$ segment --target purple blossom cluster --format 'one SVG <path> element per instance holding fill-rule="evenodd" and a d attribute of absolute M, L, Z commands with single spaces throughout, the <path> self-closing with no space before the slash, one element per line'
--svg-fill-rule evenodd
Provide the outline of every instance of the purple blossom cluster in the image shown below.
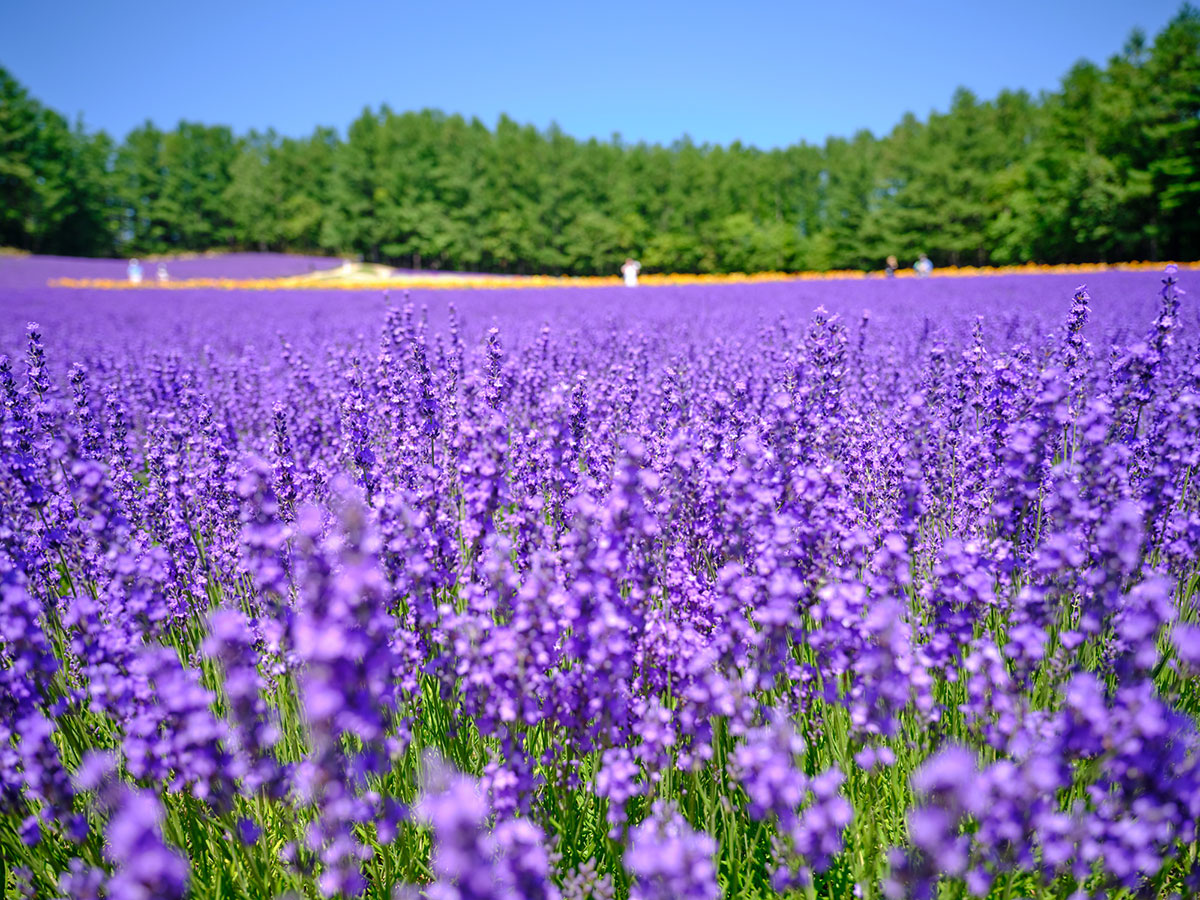
<path fill-rule="evenodd" d="M 1162 277 L 1113 272 L 1084 289 L 1049 277 L 646 290 L 440 293 L 414 297 L 174 293 L 167 298 L 73 294 L 52 310 L 26 286 L 0 294 L 0 690 L 0 848 L 38 895 L 133 898 L 197 895 L 231 884 L 248 896 L 410 894 L 440 898 L 717 897 L 800 891 L 831 896 L 935 897 L 946 882 L 969 896 L 1187 896 L 1199 891 L 1200 713 L 1200 318 L 1170 270 Z"/>

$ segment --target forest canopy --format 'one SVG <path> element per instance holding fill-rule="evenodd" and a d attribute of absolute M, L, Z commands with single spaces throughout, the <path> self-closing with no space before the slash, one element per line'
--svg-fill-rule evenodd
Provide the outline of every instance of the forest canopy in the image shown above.
<path fill-rule="evenodd" d="M 1078 61 L 1053 92 L 1005 91 L 986 101 L 960 87 L 945 112 L 904 116 L 887 136 L 865 132 L 777 149 L 697 144 L 685 137 L 669 146 L 573 138 L 554 126 L 542 131 L 502 116 L 494 126 L 437 111 L 364 110 L 343 135 L 326 127 L 300 138 L 187 122 L 165 131 L 148 122 L 117 141 L 102 131 L 89 131 L 38 102 L 10 73 L 0 67 L 0 245 L 54 255 L 126 256 L 217 249 L 331 253 L 417 268 L 529 273 L 612 274 L 628 254 L 637 255 L 649 271 L 712 272 L 880 267 L 889 253 L 908 263 L 923 251 L 939 266 L 1193 258 L 1200 244 L 1200 13 L 1187 4 L 1152 41 L 1137 31 L 1106 65 Z"/>

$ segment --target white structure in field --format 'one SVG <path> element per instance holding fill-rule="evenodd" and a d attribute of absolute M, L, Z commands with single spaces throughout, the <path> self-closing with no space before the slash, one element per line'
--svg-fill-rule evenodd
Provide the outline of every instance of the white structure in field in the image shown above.
<path fill-rule="evenodd" d="M 627 258 L 621 268 L 624 282 L 627 287 L 636 287 L 641 266 L 639 262 L 631 258 Z"/>

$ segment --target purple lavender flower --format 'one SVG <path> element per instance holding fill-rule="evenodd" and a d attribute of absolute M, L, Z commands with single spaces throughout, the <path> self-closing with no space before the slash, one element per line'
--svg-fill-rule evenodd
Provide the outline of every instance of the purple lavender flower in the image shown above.
<path fill-rule="evenodd" d="M 261 696 L 266 685 L 258 670 L 259 655 L 255 648 L 255 639 L 248 620 L 241 611 L 222 609 L 213 612 L 210 617 L 210 633 L 204 644 L 204 652 L 222 665 L 224 672 L 224 690 L 229 702 L 229 720 L 231 725 L 230 748 L 233 758 L 232 774 L 240 780 L 244 789 L 250 792 L 263 790 L 270 796 L 279 797 L 285 789 L 285 775 L 272 753 L 280 737 L 277 720 Z"/>
<path fill-rule="evenodd" d="M 106 885 L 107 893 L 112 900 L 170 900 L 187 896 L 189 869 L 186 858 L 177 850 L 166 846 L 162 834 L 164 812 L 160 803 L 151 793 L 141 790 L 125 789 L 116 803 L 105 832 L 105 853 L 114 866 L 114 870 Z"/>
<path fill-rule="evenodd" d="M 713 859 L 718 846 L 710 836 L 692 829 L 676 810 L 660 801 L 656 801 L 651 810 L 650 817 L 632 830 L 624 864 L 635 879 L 630 894 L 632 900 L 675 900 L 682 897 L 697 900 L 715 900 L 721 895 Z"/>
<path fill-rule="evenodd" d="M 487 828 L 490 812 L 485 795 L 476 781 L 452 772 L 439 761 L 429 760 L 429 784 L 415 810 L 418 820 L 429 826 L 433 833 L 432 869 L 436 880 L 428 895 L 446 900 L 500 900 L 557 900 L 560 893 L 551 881 L 545 836 L 539 827 L 525 819 L 506 820 L 491 833 Z"/>

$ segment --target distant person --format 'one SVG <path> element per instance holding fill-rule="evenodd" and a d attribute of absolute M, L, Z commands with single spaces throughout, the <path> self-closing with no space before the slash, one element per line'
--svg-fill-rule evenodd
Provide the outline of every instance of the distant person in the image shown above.
<path fill-rule="evenodd" d="M 638 282 L 638 276 L 641 266 L 639 262 L 631 258 L 627 258 L 621 268 L 621 272 L 623 276 L 626 287 L 636 287 Z"/>
<path fill-rule="evenodd" d="M 894 255 L 889 255 L 886 260 L 885 271 L 886 277 L 890 278 L 894 277 L 898 267 L 898 258 Z"/>
<path fill-rule="evenodd" d="M 156 273 L 156 279 L 159 284 L 166 284 L 169 280 L 169 274 L 165 263 L 160 262 L 157 266 Z"/>
<path fill-rule="evenodd" d="M 933 265 L 925 253 L 921 253 L 914 266 L 916 273 L 919 277 L 928 277 L 931 273 L 933 269 Z"/>
<path fill-rule="evenodd" d="M 127 267 L 127 272 L 128 280 L 134 285 L 142 283 L 143 271 L 140 263 L 137 258 L 131 258 Z"/>

